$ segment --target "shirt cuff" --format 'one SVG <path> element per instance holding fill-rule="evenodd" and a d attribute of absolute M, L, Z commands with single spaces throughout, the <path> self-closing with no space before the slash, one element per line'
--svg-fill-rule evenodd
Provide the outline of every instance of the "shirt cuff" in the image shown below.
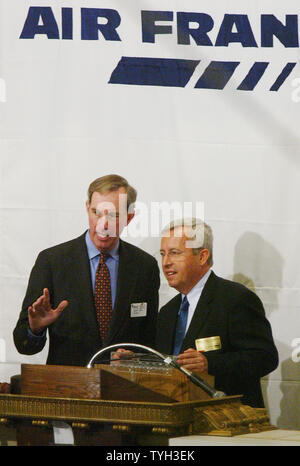
<path fill-rule="evenodd" d="M 28 326 L 27 330 L 28 336 L 32 342 L 40 343 L 40 342 L 46 338 L 46 329 L 39 335 L 34 334 Z"/>

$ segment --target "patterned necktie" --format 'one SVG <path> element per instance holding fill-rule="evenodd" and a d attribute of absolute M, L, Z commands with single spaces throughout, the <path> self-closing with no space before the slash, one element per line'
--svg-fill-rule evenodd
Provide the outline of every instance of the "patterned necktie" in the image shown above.
<path fill-rule="evenodd" d="M 185 334 L 185 332 L 187 321 L 189 305 L 189 303 L 186 296 L 185 296 L 181 304 L 178 315 L 175 336 L 175 341 L 174 345 L 173 354 L 177 356 L 179 354 Z"/>
<path fill-rule="evenodd" d="M 101 254 L 97 270 L 96 272 L 94 300 L 95 304 L 96 312 L 101 338 L 103 343 L 107 333 L 111 319 L 112 311 L 112 305 L 111 290 L 110 275 L 108 267 L 105 262 L 108 257 L 108 255 Z"/>

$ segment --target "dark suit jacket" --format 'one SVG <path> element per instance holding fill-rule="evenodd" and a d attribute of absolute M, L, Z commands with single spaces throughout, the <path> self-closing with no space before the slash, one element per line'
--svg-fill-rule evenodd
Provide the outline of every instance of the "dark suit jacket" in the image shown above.
<path fill-rule="evenodd" d="M 18 322 L 14 331 L 14 342 L 19 352 L 23 354 L 34 354 L 42 350 L 45 344 L 45 340 L 36 345 L 28 336 L 28 308 L 42 293 L 44 287 L 50 290 L 51 303 L 54 309 L 64 298 L 70 302 L 56 322 L 48 327 L 49 339 L 49 352 L 47 360 L 47 364 L 70 365 L 86 366 L 91 357 L 104 346 L 120 343 L 137 343 L 154 347 L 157 314 L 158 309 L 159 270 L 156 260 L 150 255 L 138 248 L 120 240 L 120 252 L 116 299 L 110 328 L 106 340 L 102 342 L 99 333 L 93 299 L 93 294 L 89 262 L 84 235 L 78 238 L 45 250 L 39 254 L 30 276 L 27 290 Z M 130 317 L 130 311 L 131 303 L 147 302 L 147 317 Z"/>
<path fill-rule="evenodd" d="M 263 407 L 263 400 L 259 379 L 274 370 L 278 364 L 278 354 L 273 339 L 270 325 L 265 316 L 263 306 L 257 295 L 244 286 L 218 277 L 212 272 L 205 285 L 181 348 L 181 352 L 189 348 L 195 348 L 195 339 L 216 336 L 220 337 L 222 346 L 220 350 L 210 351 L 205 353 L 208 363 L 208 372 L 215 377 L 215 387 L 228 395 L 243 394 L 242 402 L 251 406 Z M 156 349 L 165 354 L 172 354 L 177 315 L 181 301 L 181 296 L 179 293 L 159 311 Z"/>

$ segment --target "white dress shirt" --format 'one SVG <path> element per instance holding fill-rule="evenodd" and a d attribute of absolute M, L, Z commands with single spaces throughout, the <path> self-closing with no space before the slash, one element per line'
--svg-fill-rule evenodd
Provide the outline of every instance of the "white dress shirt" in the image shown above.
<path fill-rule="evenodd" d="M 186 296 L 189 303 L 188 315 L 186 329 L 185 333 L 186 333 L 188 329 L 194 314 L 196 307 L 201 295 L 203 289 L 211 273 L 211 269 L 209 269 L 206 273 L 190 291 Z M 182 294 L 183 299 L 185 295 Z"/>

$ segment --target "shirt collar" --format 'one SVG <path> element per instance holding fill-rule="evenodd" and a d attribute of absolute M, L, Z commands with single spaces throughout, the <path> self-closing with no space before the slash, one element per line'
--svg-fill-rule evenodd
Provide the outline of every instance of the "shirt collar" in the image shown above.
<path fill-rule="evenodd" d="M 206 273 L 197 283 L 190 291 L 186 296 L 190 304 L 195 301 L 197 303 L 204 287 L 211 273 L 211 269 L 209 269 Z M 185 295 L 182 294 L 182 298 L 184 298 Z"/>
<path fill-rule="evenodd" d="M 85 240 L 87 248 L 89 260 L 91 260 L 100 255 L 101 253 L 96 247 L 92 241 L 90 237 L 89 231 L 88 229 L 85 236 Z M 117 244 L 109 253 L 110 257 L 111 257 L 116 260 L 119 260 L 119 245 L 120 241 L 119 240 Z"/>

